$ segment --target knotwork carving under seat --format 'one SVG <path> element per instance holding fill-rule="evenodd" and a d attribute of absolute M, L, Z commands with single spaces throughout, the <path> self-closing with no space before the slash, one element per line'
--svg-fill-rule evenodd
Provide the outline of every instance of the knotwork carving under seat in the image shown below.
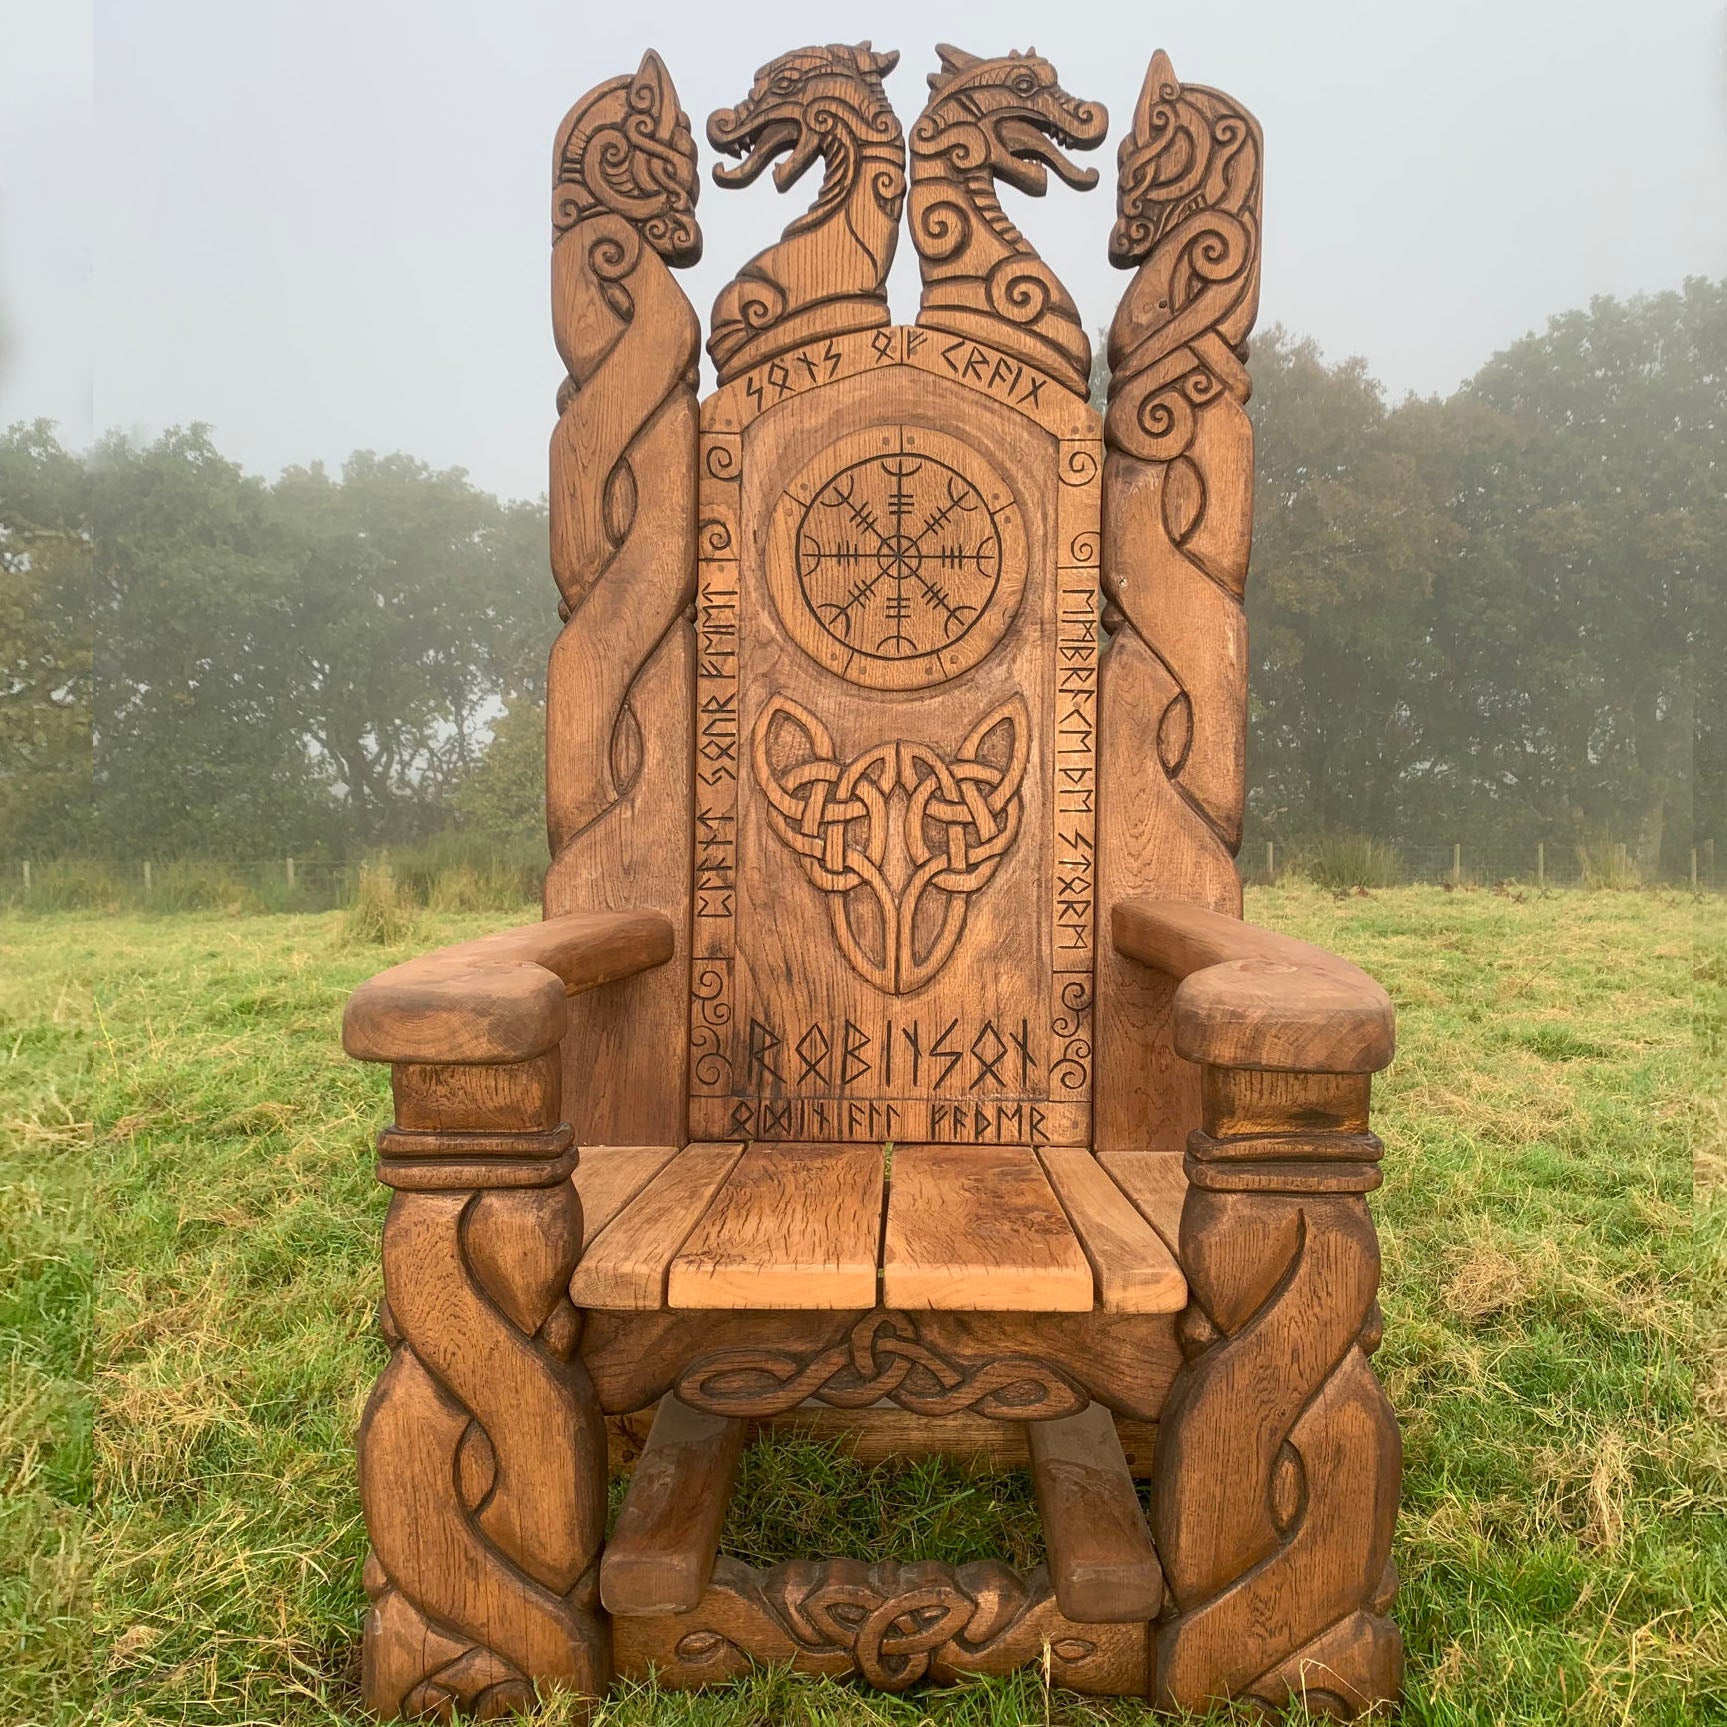
<path fill-rule="evenodd" d="M 770 822 L 778 838 L 796 855 L 811 885 L 826 896 L 839 951 L 858 974 L 894 996 L 908 994 L 930 980 L 950 959 L 964 929 L 969 898 L 989 882 L 1020 831 L 1029 719 L 1018 697 L 987 714 L 965 738 L 951 762 L 932 746 L 901 739 L 882 742 L 843 764 L 822 721 L 788 698 L 776 697 L 765 707 L 754 729 L 751 758 L 756 780 L 771 805 Z M 775 753 L 791 758 L 776 768 Z"/>

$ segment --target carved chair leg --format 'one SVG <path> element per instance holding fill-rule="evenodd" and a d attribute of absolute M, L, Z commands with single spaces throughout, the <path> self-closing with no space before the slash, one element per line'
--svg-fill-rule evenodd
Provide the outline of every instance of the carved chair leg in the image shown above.
<path fill-rule="evenodd" d="M 1402 1638 L 1387 1613 L 1397 1587 L 1391 1547 L 1402 1451 L 1395 1418 L 1368 1361 L 1380 1337 L 1378 1239 L 1363 1195 L 1378 1184 L 1379 1142 L 1366 1132 L 1367 1076 L 1323 1077 L 1208 1070 L 1205 1130 L 1191 1137 L 1180 1247 L 1192 1297 L 1180 1325 L 1185 1364 L 1163 1411 L 1155 1470 L 1154 1531 L 1176 1613 L 1158 1635 L 1155 1696 L 1166 1707 L 1197 1708 L 1224 1697 L 1251 1698 L 1275 1708 L 1301 1696 L 1312 1711 L 1347 1719 L 1400 1695 Z M 1353 1130 L 1313 1131 L 1313 1119 L 1329 1112 Z M 1333 1094 L 1323 1109 L 1314 1108 L 1319 1089 Z"/>
<path fill-rule="evenodd" d="M 368 1403 L 359 1436 L 361 1497 L 372 1544 L 364 1578 L 372 1603 L 365 1630 L 363 1688 L 367 1706 L 381 1716 L 493 1719 L 531 1707 L 538 1682 L 597 1698 L 610 1680 L 610 1634 L 598 1600 L 598 1554 L 604 1530 L 607 1459 L 604 1426 L 593 1386 L 576 1353 L 582 1323 L 566 1292 L 582 1239 L 580 1205 L 568 1176 L 575 1160 L 568 1127 L 521 1132 L 412 1131 L 396 1127 L 381 1137 L 380 1178 L 396 1188 L 384 1230 L 385 1299 L 380 1320 L 393 1353 Z"/>

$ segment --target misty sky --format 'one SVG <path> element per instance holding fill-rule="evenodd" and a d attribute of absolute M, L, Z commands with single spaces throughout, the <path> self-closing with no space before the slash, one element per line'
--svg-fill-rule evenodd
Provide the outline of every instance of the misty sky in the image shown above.
<path fill-rule="evenodd" d="M 1166 47 L 1180 77 L 1225 88 L 1257 113 L 1267 136 L 1263 318 L 1316 337 L 1331 356 L 1362 353 L 1393 393 L 1449 391 L 1494 349 L 1591 296 L 1672 288 L 1687 274 L 1727 275 L 1727 19 L 1719 0 L 1354 0 L 1119 5 L 1108 0 L 701 4 L 668 0 L 97 0 L 0 0 L 0 422 L 47 415 L 75 445 L 113 426 L 147 437 L 176 422 L 210 421 L 221 450 L 259 472 L 362 448 L 403 449 L 511 496 L 539 494 L 558 372 L 546 318 L 550 142 L 562 113 L 588 87 L 660 49 L 700 136 L 708 112 L 741 98 L 758 64 L 803 42 L 870 39 L 903 55 L 886 88 L 907 128 L 921 107 L 938 39 L 986 54 L 1035 43 L 1078 96 L 1106 101 L 1113 121 L 1097 191 L 1003 200 L 1070 286 L 1090 327 L 1107 323 L 1124 280 L 1105 263 L 1117 146 L 1152 49 Z M 722 282 L 815 195 L 815 172 L 783 198 L 768 179 L 730 193 L 705 180 L 715 158 L 702 142 L 705 260 L 683 283 L 704 315 Z M 899 316 L 916 311 L 916 259 L 903 237 L 892 290 Z"/>

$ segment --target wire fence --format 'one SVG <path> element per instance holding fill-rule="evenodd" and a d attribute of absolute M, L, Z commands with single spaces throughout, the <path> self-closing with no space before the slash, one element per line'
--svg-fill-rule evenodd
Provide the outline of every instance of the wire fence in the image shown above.
<path fill-rule="evenodd" d="M 492 853 L 468 845 L 453 862 L 446 848 L 411 848 L 358 861 L 287 857 L 151 859 L 25 858 L 0 867 L 0 908 L 23 910 L 268 913 L 326 911 L 352 905 L 370 874 L 372 891 L 403 903 L 453 912 L 520 908 L 538 903 L 544 860 L 520 849 Z M 1658 871 L 1641 866 L 1627 843 L 1478 844 L 1460 840 L 1413 844 L 1340 836 L 1297 844 L 1250 839 L 1238 860 L 1243 881 L 1255 885 L 1305 879 L 1339 891 L 1428 884 L 1460 889 L 1508 885 L 1541 890 L 1619 891 L 1658 887 L 1713 894 L 1727 888 L 1715 841 L 1706 838 Z"/>

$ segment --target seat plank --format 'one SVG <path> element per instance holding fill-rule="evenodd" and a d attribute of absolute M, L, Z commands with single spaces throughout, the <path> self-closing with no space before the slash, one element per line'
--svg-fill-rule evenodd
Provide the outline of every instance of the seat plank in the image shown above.
<path fill-rule="evenodd" d="M 577 1166 L 571 1178 L 582 1205 L 584 1245 L 592 1243 L 609 1222 L 639 1193 L 682 1148 L 674 1145 L 584 1145 L 580 1150 Z"/>
<path fill-rule="evenodd" d="M 875 1305 L 885 1169 L 881 1145 L 757 1143 L 748 1146 L 671 1263 L 667 1304 L 674 1309 L 868 1309 Z"/>
<path fill-rule="evenodd" d="M 621 1211 L 585 1251 L 570 1282 L 570 1299 L 579 1307 L 644 1310 L 664 1308 L 669 1265 L 743 1151 L 742 1144 L 696 1142 L 674 1157 Z"/>
<path fill-rule="evenodd" d="M 1163 1590 L 1162 1574 L 1113 1418 L 1106 1407 L 1094 1402 L 1075 1415 L 1026 1425 L 1034 1485 L 1058 1604 L 1069 1618 L 1082 1623 L 1126 1623 L 1152 1619 L 1160 1608 Z"/>
<path fill-rule="evenodd" d="M 1155 1228 L 1179 1263 L 1180 1223 L 1188 1183 L 1182 1154 L 1132 1150 L 1099 1153 L 1099 1161 L 1147 1222 Z"/>
<path fill-rule="evenodd" d="M 917 1145 L 897 1147 L 894 1153 L 883 1252 L 883 1301 L 887 1307 L 981 1311 L 1079 1312 L 1093 1308 L 1093 1271 L 1030 1146 Z"/>
<path fill-rule="evenodd" d="M 1089 1149 L 1081 1147 L 1040 1147 L 1036 1153 L 1091 1263 L 1096 1279 L 1097 1303 L 1104 1311 L 1144 1313 L 1177 1312 L 1186 1305 L 1186 1282 L 1166 1242 L 1123 1193 Z"/>
<path fill-rule="evenodd" d="M 744 1421 L 695 1410 L 669 1393 L 662 1397 L 600 1564 L 600 1598 L 609 1612 L 619 1615 L 686 1612 L 696 1607 L 710 1580 L 746 1434 Z"/>

